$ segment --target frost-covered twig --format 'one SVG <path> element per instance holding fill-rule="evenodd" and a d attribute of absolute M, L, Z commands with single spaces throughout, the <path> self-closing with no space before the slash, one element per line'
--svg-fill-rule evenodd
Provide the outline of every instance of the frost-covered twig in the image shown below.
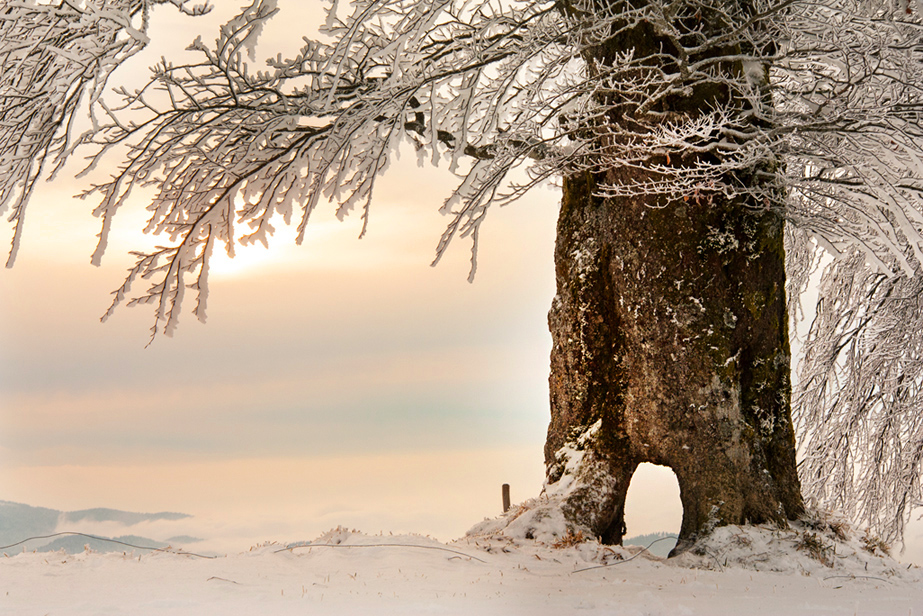
<path fill-rule="evenodd" d="M 805 494 L 814 503 L 848 513 L 855 524 L 866 528 L 889 544 L 899 541 L 913 510 L 923 504 L 923 394 L 923 276 L 888 276 L 871 268 L 860 251 L 853 250 L 848 257 L 829 264 L 821 280 L 821 296 L 807 342 L 793 405 L 798 432 L 802 435 L 800 473 Z"/>
<path fill-rule="evenodd" d="M 80 127 L 79 112 L 83 105 L 88 105 L 94 128 L 100 128 L 95 114 L 105 85 L 115 69 L 147 44 L 148 13 L 151 6 L 168 2 L 190 14 L 200 15 L 210 10 L 207 4 L 191 6 L 184 0 L 62 0 L 54 2 L 35 0 L 11 0 L 0 11 L 0 153 L 0 216 L 10 209 L 9 219 L 15 226 L 7 267 L 13 266 L 23 229 L 26 207 L 37 181 L 50 171 L 52 176 L 61 168 L 78 141 L 73 132 Z"/>

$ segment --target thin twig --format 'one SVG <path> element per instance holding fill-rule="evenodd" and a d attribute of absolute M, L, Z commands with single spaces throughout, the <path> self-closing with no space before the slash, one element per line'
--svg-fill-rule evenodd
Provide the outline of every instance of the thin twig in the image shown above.
<path fill-rule="evenodd" d="M 880 581 L 885 582 L 891 584 L 891 581 L 883 578 L 873 576 L 859 575 L 854 575 L 838 575 L 828 576 L 823 579 L 826 581 L 832 579 L 838 579 L 842 578 L 851 579 L 867 579 Z"/>

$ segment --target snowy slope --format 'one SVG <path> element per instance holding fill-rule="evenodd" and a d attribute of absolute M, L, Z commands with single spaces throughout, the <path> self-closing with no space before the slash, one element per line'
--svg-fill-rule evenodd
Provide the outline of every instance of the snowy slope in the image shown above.
<path fill-rule="evenodd" d="M 830 541 L 828 532 L 801 528 L 790 531 L 731 527 L 717 530 L 705 553 L 664 561 L 633 548 L 612 548 L 588 541 L 560 548 L 536 541 L 523 541 L 496 533 L 473 535 L 447 545 L 422 536 L 375 536 L 339 529 L 325 533 L 309 546 L 290 548 L 272 543 L 214 559 L 175 554 L 23 553 L 0 558 L 0 614 L 94 616 L 101 614 L 161 615 L 364 614 L 564 615 L 569 614 L 669 615 L 810 614 L 923 615 L 923 579 L 920 570 L 863 550 L 855 540 L 834 546 L 833 560 L 826 564 L 796 544 L 811 532 L 823 543 Z"/>

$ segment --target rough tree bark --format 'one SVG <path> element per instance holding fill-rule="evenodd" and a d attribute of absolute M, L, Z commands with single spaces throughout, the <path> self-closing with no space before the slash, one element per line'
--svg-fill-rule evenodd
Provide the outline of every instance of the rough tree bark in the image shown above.
<path fill-rule="evenodd" d="M 671 467 L 678 479 L 684 514 L 676 551 L 684 550 L 717 525 L 774 522 L 783 524 L 804 512 L 795 462 L 795 440 L 790 416 L 790 358 L 785 297 L 783 222 L 777 214 L 743 198 L 729 199 L 717 193 L 690 196 L 687 201 L 666 202 L 656 197 L 599 198 L 598 185 L 645 179 L 644 170 L 613 168 L 564 178 L 564 196 L 557 229 L 556 262 L 557 294 L 548 318 L 553 338 L 550 375 L 551 417 L 545 449 L 549 492 L 558 491 L 566 519 L 588 528 L 606 542 L 620 544 L 624 533 L 624 503 L 630 478 L 642 461 Z M 605 64 L 617 52 L 662 53 L 650 62 L 662 62 L 671 45 L 642 23 L 592 51 L 590 59 Z M 725 85 L 702 84 L 686 96 L 666 100 L 660 110 L 691 115 L 719 105 L 735 104 L 734 95 Z M 685 29 L 702 31 L 702 19 L 721 29 L 720 19 L 706 14 Z M 629 122 L 616 102 L 610 122 Z M 739 75 L 743 67 L 727 63 L 720 70 Z"/>

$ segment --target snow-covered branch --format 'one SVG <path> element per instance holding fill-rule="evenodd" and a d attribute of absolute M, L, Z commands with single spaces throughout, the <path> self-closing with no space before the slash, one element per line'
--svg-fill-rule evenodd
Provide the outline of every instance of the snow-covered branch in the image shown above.
<path fill-rule="evenodd" d="M 853 250 L 848 258 L 835 261 L 825 270 L 821 286 L 823 290 L 802 363 L 796 404 L 799 433 L 803 435 L 800 473 L 806 494 L 816 502 L 851 514 L 855 522 L 872 531 L 889 544 L 901 539 L 912 510 L 923 503 L 923 489 L 920 478 L 923 467 L 923 298 L 923 279 L 917 269 L 914 276 L 888 276 L 869 267 L 861 251 Z"/>
<path fill-rule="evenodd" d="M 74 131 L 80 124 L 77 112 L 81 104 L 88 104 L 94 129 L 99 128 L 94 113 L 99 107 L 104 87 L 112 73 L 119 65 L 146 45 L 148 17 L 151 5 L 169 3 L 190 14 L 199 15 L 209 10 L 207 4 L 190 6 L 183 0 L 63 0 L 51 3 L 38 0 L 11 0 L 0 11 L 0 118 L 0 200 L 0 216 L 10 209 L 9 219 L 15 226 L 7 267 L 13 266 L 23 228 L 26 206 L 36 183 L 50 164 L 52 176 L 61 168 L 75 144 Z"/>

